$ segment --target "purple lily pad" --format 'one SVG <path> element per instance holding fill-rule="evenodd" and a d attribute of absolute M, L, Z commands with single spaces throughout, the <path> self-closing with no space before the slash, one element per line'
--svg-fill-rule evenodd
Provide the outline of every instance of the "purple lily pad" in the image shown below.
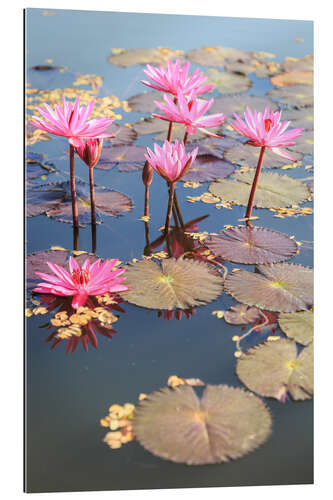
<path fill-rule="evenodd" d="M 106 134 L 111 134 L 109 135 L 115 134 L 116 136 L 110 139 L 112 146 L 125 145 L 130 144 L 137 139 L 137 134 L 133 127 L 127 127 L 113 122 L 106 130 Z M 108 144 L 109 140 L 106 139 L 104 144 Z"/>
<path fill-rule="evenodd" d="M 211 236 L 205 240 L 205 245 L 216 255 L 225 260 L 237 263 L 248 264 L 262 264 L 280 262 L 288 259 L 296 254 L 298 247 L 295 241 L 281 233 L 260 227 L 233 227 L 223 231 L 219 236 Z"/>
<path fill-rule="evenodd" d="M 124 146 L 120 146 L 108 147 L 103 148 L 101 158 L 99 162 L 95 168 L 106 170 L 112 169 L 113 167 L 117 166 L 120 171 L 130 172 L 140 170 L 143 168 L 145 162 L 144 153 L 146 152 L 146 148 L 133 145 L 128 145 Z"/>
<path fill-rule="evenodd" d="M 52 162 L 47 161 L 45 155 L 37 153 L 29 152 L 26 157 L 26 173 L 27 179 L 32 180 L 56 171 Z"/>
<path fill-rule="evenodd" d="M 50 217 L 62 222 L 72 223 L 72 209 L 70 187 L 70 183 L 67 181 L 58 183 L 42 185 L 28 188 L 27 199 L 27 216 L 45 213 Z M 99 186 L 95 186 L 96 212 L 96 218 L 97 222 L 102 222 L 102 215 L 117 216 L 123 212 L 127 212 L 131 210 L 133 206 L 131 199 L 122 193 Z M 76 189 L 79 220 L 79 225 L 84 225 L 90 223 L 91 213 L 89 184 L 80 180 L 76 182 Z"/>
<path fill-rule="evenodd" d="M 147 91 L 140 94 L 135 95 L 128 99 L 128 104 L 130 108 L 134 111 L 145 113 L 151 113 L 157 109 L 154 101 L 163 101 L 163 93 L 156 91 Z"/>
<path fill-rule="evenodd" d="M 278 109 L 278 105 L 268 98 L 256 96 L 248 95 L 243 96 L 241 95 L 237 95 L 235 96 L 220 96 L 215 98 L 212 106 L 209 111 L 209 113 L 223 113 L 228 116 L 232 117 L 234 112 L 235 112 L 242 117 L 243 112 L 245 111 L 247 106 L 251 109 L 264 110 L 268 106 L 274 110 Z"/>
<path fill-rule="evenodd" d="M 313 87 L 309 85 L 294 85 L 296 86 L 274 88 L 268 91 L 267 94 L 269 96 L 273 99 L 292 107 L 312 107 L 314 103 L 313 94 Z"/>
<path fill-rule="evenodd" d="M 224 178 L 234 172 L 235 166 L 229 162 L 209 154 L 199 155 L 191 166 L 188 172 L 182 179 L 182 181 L 187 182 L 187 181 L 202 182 L 214 181 L 218 179 Z"/>
<path fill-rule="evenodd" d="M 97 256 L 86 252 L 74 253 L 66 249 L 50 249 L 33 253 L 27 256 L 26 261 L 26 285 L 28 289 L 35 287 L 42 279 L 35 274 L 37 272 L 52 274 L 46 262 L 51 262 L 61 266 L 68 270 L 69 270 L 68 263 L 70 256 L 74 257 L 80 266 L 81 266 L 88 256 L 91 263 L 95 262 L 98 258 Z"/>

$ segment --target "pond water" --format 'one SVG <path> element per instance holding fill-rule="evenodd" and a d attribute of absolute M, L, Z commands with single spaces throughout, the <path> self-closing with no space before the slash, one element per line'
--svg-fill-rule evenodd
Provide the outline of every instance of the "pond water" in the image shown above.
<path fill-rule="evenodd" d="M 26 338 L 26 488 L 30 492 L 104 490 L 156 488 L 294 484 L 313 483 L 313 409 L 311 401 L 288 401 L 284 404 L 272 399 L 264 399 L 273 417 L 273 433 L 258 450 L 240 459 L 223 464 L 194 467 L 177 464 L 155 457 L 134 441 L 114 451 L 102 442 L 107 429 L 100 426 L 100 421 L 112 403 L 136 402 L 140 393 L 149 393 L 167 385 L 168 376 L 197 377 L 210 384 L 224 384 L 243 387 L 235 373 L 234 343 L 231 338 L 240 332 L 240 327 L 228 324 L 211 313 L 216 310 L 227 310 L 236 300 L 224 292 L 217 300 L 197 309 L 191 319 L 166 320 L 156 312 L 127 303 L 121 304 L 124 310 L 115 326 L 117 333 L 112 339 L 100 336 L 97 350 L 90 346 L 87 354 L 80 344 L 75 353 L 66 356 L 64 342 L 51 351 L 50 344 L 44 342 L 50 332 L 44 328 L 49 316 L 41 315 L 27 318 Z M 143 66 L 118 67 L 107 62 L 112 48 L 135 48 L 164 46 L 185 51 L 204 46 L 225 46 L 247 51 L 263 51 L 275 53 L 277 63 L 289 56 L 297 58 L 313 53 L 312 22 L 93 12 L 55 10 L 53 15 L 44 15 L 41 9 L 27 9 L 26 14 L 26 56 L 27 82 L 33 88 L 48 89 L 73 87 L 74 80 L 81 74 L 101 75 L 104 80 L 98 96 L 116 95 L 122 101 L 145 90 L 140 82 Z M 144 222 L 138 219 L 143 215 L 144 191 L 140 171 L 122 172 L 116 167 L 109 170 L 95 169 L 95 184 L 122 192 L 133 200 L 133 210 L 118 217 L 103 216 L 103 224 L 97 226 L 97 255 L 102 258 L 119 258 L 123 263 L 142 256 L 146 243 Z M 208 215 L 199 225 L 199 231 L 218 232 L 227 224 L 238 225 L 246 209 L 235 204 L 231 210 L 200 202 L 187 203 L 187 196 L 198 196 L 208 190 L 209 183 L 203 183 L 196 190 L 178 183 L 177 191 L 184 222 Z M 291 262 L 313 267 L 313 216 L 277 218 L 268 209 L 254 209 L 253 216 L 259 216 L 257 224 L 292 236 L 303 245 Z M 53 245 L 73 249 L 73 226 L 43 215 L 27 218 L 26 231 L 26 254 L 48 249 Z M 28 148 L 29 152 L 45 154 L 57 170 L 38 182 L 44 183 L 68 181 L 67 139 L 53 136 L 51 140 L 38 142 Z M 160 234 L 159 227 L 163 225 L 167 203 L 167 191 L 164 181 L 155 175 L 151 189 L 150 206 L 151 210 L 150 237 L 153 242 Z M 273 170 L 309 182 L 314 170 L 304 168 L 314 160 L 308 155 L 301 167 L 285 171 L 278 169 Z M 243 94 L 263 96 L 272 86 L 268 78 L 258 78 L 251 73 L 252 87 Z M 91 252 L 91 228 L 89 224 L 79 230 L 79 249 Z M 119 110 L 123 117 L 118 123 L 132 123 L 149 114 Z M 66 67 L 64 72 L 30 70 L 34 66 L 46 64 L 51 59 L 54 65 Z M 88 181 L 88 168 L 77 158 L 76 163 L 77 179 Z M 270 332 L 266 331 L 250 337 L 243 345 L 245 349 L 265 339 Z M 135 145 L 152 147 L 154 135 L 141 135 Z M 255 267 L 225 263 L 228 270 L 238 267 L 253 271 Z M 312 206 L 307 201 L 302 207 Z M 192 70 L 199 65 L 191 64 Z"/>

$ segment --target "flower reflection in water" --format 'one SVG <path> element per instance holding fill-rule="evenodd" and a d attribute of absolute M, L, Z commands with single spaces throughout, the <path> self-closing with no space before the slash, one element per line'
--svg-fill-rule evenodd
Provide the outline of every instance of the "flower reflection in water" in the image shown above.
<path fill-rule="evenodd" d="M 65 342 L 66 346 L 66 355 L 70 352 L 74 353 L 80 342 L 87 353 L 89 344 L 97 349 L 98 345 L 98 334 L 111 339 L 117 332 L 113 329 L 113 324 L 118 321 L 119 317 L 116 313 L 125 313 L 125 310 L 120 306 L 124 301 L 118 296 L 107 293 L 96 297 L 89 297 L 84 306 L 77 309 L 72 307 L 70 298 L 51 295 L 39 295 L 40 305 L 44 311 L 45 308 L 48 313 L 54 313 L 49 322 L 44 326 L 48 330 L 52 330 L 50 335 L 45 340 L 45 342 L 52 342 L 51 349 L 57 347 L 60 343 Z"/>

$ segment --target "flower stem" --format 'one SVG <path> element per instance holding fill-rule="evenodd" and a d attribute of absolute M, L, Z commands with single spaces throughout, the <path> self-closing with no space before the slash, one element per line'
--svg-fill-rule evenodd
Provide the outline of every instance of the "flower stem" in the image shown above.
<path fill-rule="evenodd" d="M 92 243 L 92 253 L 96 253 L 97 246 L 96 229 L 96 224 L 91 224 Z"/>
<path fill-rule="evenodd" d="M 173 204 L 174 198 L 174 194 L 175 190 L 176 182 L 172 182 L 171 184 L 170 182 L 170 189 L 169 196 L 168 207 L 165 225 L 164 232 L 166 234 L 168 233 L 170 226 L 170 222 Z"/>
<path fill-rule="evenodd" d="M 73 146 L 70 143 L 70 184 L 71 190 L 72 210 L 73 226 L 78 226 L 79 225 L 78 220 L 78 210 L 76 197 L 75 176 L 74 159 L 74 155 L 75 151 Z"/>
<path fill-rule="evenodd" d="M 261 149 L 257 166 L 253 181 L 251 190 L 247 207 L 246 214 L 245 213 L 246 225 L 249 227 L 253 226 L 252 225 L 249 219 L 250 219 L 252 211 L 254 200 L 256 190 L 259 178 L 262 165 L 264 156 L 265 148 L 265 146 L 262 146 Z"/>
<path fill-rule="evenodd" d="M 185 132 L 183 140 L 184 146 L 186 145 L 188 137 L 188 132 Z"/>
<path fill-rule="evenodd" d="M 177 212 L 178 218 L 181 226 L 184 230 L 185 228 L 183 220 L 180 210 L 180 209 L 179 205 L 176 191 L 175 189 L 174 196 L 174 203 L 175 211 Z"/>
<path fill-rule="evenodd" d="M 145 186 L 145 197 L 144 212 L 144 216 L 149 216 L 149 186 L 147 183 Z"/>
<path fill-rule="evenodd" d="M 89 170 L 90 191 L 91 213 L 91 224 L 96 225 L 96 208 L 95 199 L 94 184 L 94 180 L 93 167 L 90 167 Z"/>
<path fill-rule="evenodd" d="M 78 250 L 79 246 L 79 227 L 78 225 L 74 225 L 73 228 L 73 250 Z"/>

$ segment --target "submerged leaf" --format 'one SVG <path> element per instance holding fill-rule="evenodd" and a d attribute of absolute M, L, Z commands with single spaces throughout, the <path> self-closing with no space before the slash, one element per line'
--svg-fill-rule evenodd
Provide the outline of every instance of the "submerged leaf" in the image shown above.
<path fill-rule="evenodd" d="M 144 65 L 148 63 L 158 65 L 166 65 L 169 59 L 182 58 L 184 52 L 180 50 L 173 50 L 166 47 L 158 47 L 156 48 L 120 49 L 112 49 L 112 54 L 108 60 L 111 64 L 122 67 L 127 67 L 140 64 Z"/>
<path fill-rule="evenodd" d="M 282 331 L 289 337 L 293 339 L 297 342 L 303 345 L 308 345 L 313 341 L 314 329 L 314 316 L 313 311 L 302 311 L 294 313 L 281 313 L 278 319 L 279 325 Z"/>
<path fill-rule="evenodd" d="M 262 396 L 268 397 L 272 397 L 284 402 L 289 393 L 294 400 L 300 400 L 311 399 L 313 392 L 313 344 L 303 349 L 299 355 L 297 355 L 297 346 L 294 341 L 287 339 L 280 339 L 274 342 L 267 342 L 250 349 L 237 361 L 236 371 L 239 378 L 248 388 Z"/>
<path fill-rule="evenodd" d="M 70 185 L 69 181 L 57 183 L 29 187 L 27 194 L 27 215 L 29 216 L 44 213 L 58 221 L 72 223 L 72 209 Z M 96 214 L 97 223 L 102 221 L 102 215 L 117 216 L 123 212 L 127 212 L 131 210 L 133 205 L 131 199 L 127 196 L 119 192 L 100 186 L 95 186 Z M 90 195 L 89 183 L 79 180 L 76 183 L 76 190 L 79 220 L 80 225 L 90 223 L 91 218 Z"/>
<path fill-rule="evenodd" d="M 313 305 L 313 269 L 293 264 L 282 263 L 280 264 L 270 264 L 260 265 L 259 269 L 263 274 L 254 273 L 243 270 L 239 270 L 228 275 L 225 282 L 225 291 L 233 296 L 239 302 L 265 309 L 272 311 L 287 312 L 294 312 L 307 309 Z"/>
<path fill-rule="evenodd" d="M 308 187 L 301 182 L 288 176 L 270 172 L 262 172 L 259 179 L 253 205 L 259 208 L 283 208 L 299 204 L 306 201 L 309 195 Z M 223 179 L 213 183 L 209 186 L 209 190 L 213 195 L 221 198 L 222 200 L 235 203 L 240 205 L 247 206 L 249 196 L 254 175 L 255 170 L 251 170 L 242 173 L 236 172 L 233 176 L 235 180 L 227 180 Z"/>
<path fill-rule="evenodd" d="M 146 148 L 133 145 L 127 145 L 125 146 L 115 146 L 107 147 L 103 148 L 101 157 L 95 168 L 100 169 L 107 170 L 111 169 L 116 165 L 120 171 L 124 171 L 129 172 L 140 170 L 142 169 L 145 162 L 144 153 L 146 152 Z"/>
<path fill-rule="evenodd" d="M 208 79 L 206 82 L 208 84 L 213 84 L 215 89 L 219 91 L 219 93 L 224 94 L 231 94 L 244 92 L 250 88 L 252 84 L 251 80 L 246 76 L 233 73 L 221 72 L 215 69 L 209 69 L 207 73 Z"/>
<path fill-rule="evenodd" d="M 135 436 L 142 446 L 155 455 L 179 463 L 185 463 L 189 465 L 200 465 L 224 462 L 239 458 L 252 451 L 266 441 L 271 431 L 272 420 L 269 412 L 263 402 L 257 397 L 243 389 L 221 385 L 214 386 L 210 385 L 206 386 L 201 401 L 197 396 L 194 390 L 189 385 L 180 385 L 174 389 L 164 388 L 148 396 L 137 405 L 134 414 L 133 426 Z"/>
<path fill-rule="evenodd" d="M 241 144 L 234 147 L 228 150 L 225 155 L 225 159 L 229 161 L 238 165 L 244 165 L 251 168 L 255 168 L 257 166 L 261 148 L 252 146 L 248 144 Z M 279 156 L 268 149 L 265 150 L 263 165 L 262 169 L 271 168 L 280 168 L 286 164 L 289 161 Z M 292 155 L 298 161 L 302 158 L 301 154 L 296 153 Z"/>
<path fill-rule="evenodd" d="M 298 247 L 297 243 L 284 234 L 261 227 L 232 227 L 225 230 L 219 235 L 215 235 L 208 237 L 205 241 L 205 245 L 216 255 L 228 261 L 245 264 L 261 264 L 279 262 L 289 259 L 296 254 Z"/>
<path fill-rule="evenodd" d="M 56 171 L 54 164 L 46 160 L 44 154 L 40 154 L 31 152 L 28 152 L 26 158 L 26 175 L 29 180 L 35 179 Z"/>
<path fill-rule="evenodd" d="M 185 182 L 189 181 L 200 182 L 205 182 L 212 181 L 226 177 L 235 171 L 235 167 L 231 163 L 218 158 L 209 154 L 204 154 L 196 157 L 188 172 L 181 180 Z"/>
<path fill-rule="evenodd" d="M 172 310 L 176 308 L 181 309 L 187 309 L 190 307 L 206 304 L 214 300 L 222 293 L 223 287 L 223 280 L 221 276 L 214 268 L 203 262 L 179 258 L 180 259 L 170 258 L 158 262 L 151 260 L 145 260 L 127 264 L 126 267 L 126 283 L 131 289 L 123 294 L 123 298 L 129 302 L 139 306 L 153 309 Z"/>

